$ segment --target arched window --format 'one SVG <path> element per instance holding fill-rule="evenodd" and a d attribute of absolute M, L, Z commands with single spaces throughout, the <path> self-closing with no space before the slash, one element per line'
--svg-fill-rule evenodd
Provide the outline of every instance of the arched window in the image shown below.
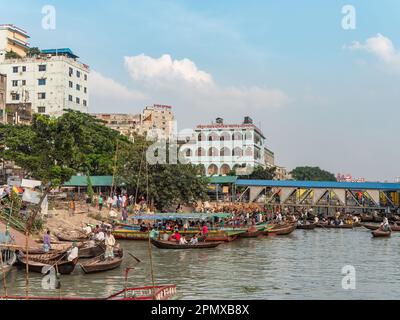
<path fill-rule="evenodd" d="M 229 148 L 225 147 L 223 147 L 220 151 L 220 156 L 222 157 L 227 156 L 231 156 L 231 150 Z"/>
<path fill-rule="evenodd" d="M 245 135 L 245 140 L 252 140 L 252 133 L 250 132 L 246 132 Z"/>
<path fill-rule="evenodd" d="M 208 152 L 208 156 L 213 157 L 219 156 L 219 153 L 217 148 L 213 147 L 212 147 L 210 148 L 209 148 Z"/>
<path fill-rule="evenodd" d="M 242 157 L 243 155 L 243 150 L 239 147 L 237 147 L 233 149 L 232 155 L 235 156 Z"/>
<path fill-rule="evenodd" d="M 230 170 L 231 170 L 229 165 L 225 164 L 221 166 L 220 173 L 221 175 L 225 175 L 229 174 Z"/>
<path fill-rule="evenodd" d="M 208 141 L 217 141 L 219 138 L 218 134 L 217 134 L 214 132 L 213 132 L 209 134 L 208 137 Z"/>
<path fill-rule="evenodd" d="M 231 135 L 229 133 L 225 132 L 223 132 L 220 137 L 220 141 L 230 141 L 231 139 Z"/>
<path fill-rule="evenodd" d="M 206 155 L 206 153 L 204 149 L 199 147 L 196 151 L 196 156 L 201 157 Z"/>
<path fill-rule="evenodd" d="M 217 175 L 218 173 L 218 168 L 215 164 L 211 164 L 208 168 L 208 175 Z"/>
<path fill-rule="evenodd" d="M 247 147 L 245 153 L 246 156 L 253 156 L 253 148 L 251 147 Z"/>
<path fill-rule="evenodd" d="M 192 155 L 192 150 L 188 148 L 188 150 L 187 148 L 184 152 L 186 157 L 191 157 Z"/>
<path fill-rule="evenodd" d="M 234 132 L 232 136 L 232 140 L 242 140 L 243 138 L 242 134 L 239 132 Z"/>
<path fill-rule="evenodd" d="M 205 134 L 201 133 L 199 133 L 198 136 L 198 141 L 205 141 L 206 139 Z"/>

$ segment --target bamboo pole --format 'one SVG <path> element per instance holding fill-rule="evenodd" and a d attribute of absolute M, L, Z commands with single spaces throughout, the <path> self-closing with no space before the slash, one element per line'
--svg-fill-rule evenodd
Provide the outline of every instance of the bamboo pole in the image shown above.
<path fill-rule="evenodd" d="M 0 261 L 2 272 L 3 281 L 3 285 L 4 293 L 7 300 L 7 298 L 8 294 L 7 289 L 6 274 L 4 268 L 4 264 L 2 255 L 2 251 L 0 251 Z"/>
<path fill-rule="evenodd" d="M 29 293 L 29 252 L 28 241 L 29 233 L 28 229 L 26 229 L 25 238 L 25 250 L 26 260 L 25 279 L 25 293 L 26 299 L 28 299 Z"/>
<path fill-rule="evenodd" d="M 151 279 L 152 281 L 152 294 L 154 300 L 155 298 L 155 282 L 154 275 L 153 264 L 152 255 L 151 244 L 150 235 L 149 233 L 148 242 L 148 247 L 150 262 Z"/>
<path fill-rule="evenodd" d="M 134 201 L 134 205 L 136 205 L 138 193 L 139 185 L 139 181 L 141 173 L 143 159 L 144 157 L 145 150 L 143 150 L 143 151 L 139 167 L 139 172 L 137 180 L 136 190 L 135 195 Z"/>
<path fill-rule="evenodd" d="M 116 151 L 114 157 L 113 174 L 112 180 L 112 184 L 110 193 L 110 197 L 112 197 L 114 189 L 115 179 L 115 175 L 117 166 L 117 162 L 119 147 L 119 142 L 117 139 L 116 147 Z"/>

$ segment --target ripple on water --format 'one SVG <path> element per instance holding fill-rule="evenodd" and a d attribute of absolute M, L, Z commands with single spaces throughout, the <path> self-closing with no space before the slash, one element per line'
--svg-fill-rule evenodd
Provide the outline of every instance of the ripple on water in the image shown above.
<path fill-rule="evenodd" d="M 398 299 L 400 292 L 399 284 L 400 278 L 399 253 L 400 234 L 395 234 L 389 239 L 373 239 L 369 231 L 359 228 L 355 230 L 296 230 L 292 235 L 281 237 L 265 237 L 261 239 L 243 239 L 222 245 L 215 249 L 178 251 L 153 249 L 154 276 L 157 284 L 176 284 L 181 298 L 188 299 Z M 106 296 L 124 287 L 124 268 L 132 265 L 135 269 L 129 272 L 128 286 L 151 285 L 151 277 L 148 255 L 148 244 L 144 242 L 124 241 L 122 247 L 141 259 L 142 263 L 137 264 L 127 256 L 121 268 L 104 273 L 85 275 L 78 266 L 73 274 L 61 277 L 61 290 L 50 291 L 41 288 L 42 277 L 38 274 L 30 274 L 30 294 L 45 295 L 92 296 Z M 23 271 L 14 269 L 8 278 L 9 294 L 25 294 L 25 277 Z M 342 290 L 342 269 L 346 264 L 356 267 L 356 290 Z"/>

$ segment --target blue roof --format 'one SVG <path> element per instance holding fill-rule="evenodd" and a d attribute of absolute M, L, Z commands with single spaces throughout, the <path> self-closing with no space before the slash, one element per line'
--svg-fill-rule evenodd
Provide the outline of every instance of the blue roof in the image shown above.
<path fill-rule="evenodd" d="M 43 55 L 44 54 L 56 54 L 65 55 L 65 54 L 72 58 L 80 58 L 74 54 L 71 49 L 67 48 L 62 48 L 60 49 L 46 49 L 41 51 Z"/>
<path fill-rule="evenodd" d="M 284 187 L 307 188 L 328 188 L 343 189 L 364 190 L 368 189 L 373 190 L 395 190 L 400 191 L 400 183 L 391 183 L 369 182 L 343 182 L 321 181 L 303 181 L 281 180 L 249 180 L 239 179 L 236 184 L 239 186 L 249 186 L 272 187 Z"/>
<path fill-rule="evenodd" d="M 133 219 L 144 220 L 179 220 L 183 219 L 196 220 L 194 219 L 201 220 L 205 220 L 214 217 L 229 217 L 233 215 L 230 213 L 212 213 L 208 214 L 204 213 L 166 213 L 164 214 L 146 214 L 132 215 L 129 217 Z"/>

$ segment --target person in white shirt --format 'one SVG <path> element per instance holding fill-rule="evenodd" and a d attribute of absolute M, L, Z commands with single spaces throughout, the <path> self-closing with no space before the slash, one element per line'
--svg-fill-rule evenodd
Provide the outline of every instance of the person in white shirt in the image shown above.
<path fill-rule="evenodd" d="M 184 245 L 188 243 L 184 236 L 181 236 L 180 239 L 179 244 Z"/>
<path fill-rule="evenodd" d="M 86 226 L 82 228 L 85 234 L 88 235 L 92 233 L 92 228 L 88 225 L 86 225 Z"/>
<path fill-rule="evenodd" d="M 73 242 L 72 247 L 71 249 L 67 251 L 68 255 L 67 259 L 68 261 L 72 261 L 77 258 L 78 258 L 79 254 L 79 250 L 77 246 L 76 242 Z"/>
<path fill-rule="evenodd" d="M 116 243 L 116 241 L 114 237 L 111 233 L 111 230 L 107 230 L 107 233 L 105 239 L 106 250 L 105 253 L 105 259 L 112 260 L 114 257 L 114 247 Z"/>
<path fill-rule="evenodd" d="M 192 239 L 191 237 L 190 244 L 194 245 L 198 244 L 198 239 L 196 235 L 194 235 Z"/>
<path fill-rule="evenodd" d="M 110 195 L 107 199 L 107 205 L 110 210 L 111 210 L 113 202 L 113 200 L 111 196 Z"/>
<path fill-rule="evenodd" d="M 95 238 L 95 240 L 99 241 L 103 241 L 105 240 L 105 236 L 103 231 L 100 230 L 96 235 Z"/>

